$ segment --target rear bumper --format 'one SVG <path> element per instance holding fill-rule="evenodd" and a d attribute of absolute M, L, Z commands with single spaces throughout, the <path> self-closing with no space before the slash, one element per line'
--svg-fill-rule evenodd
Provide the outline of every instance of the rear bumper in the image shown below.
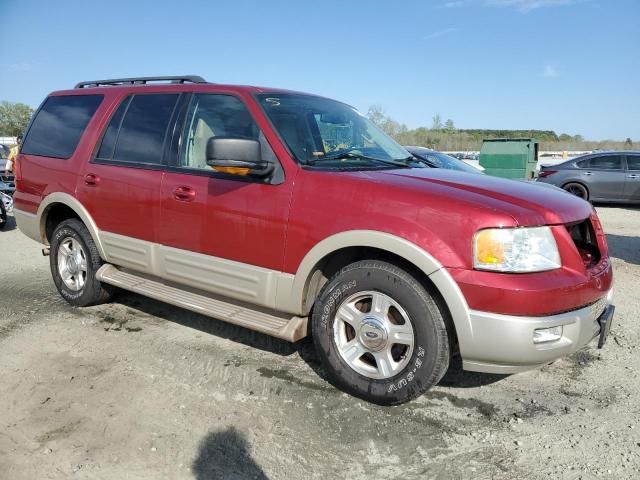
<path fill-rule="evenodd" d="M 13 213 L 18 227 L 23 234 L 39 243 L 43 243 L 40 235 L 40 224 L 37 215 L 18 209 L 14 207 Z"/>
<path fill-rule="evenodd" d="M 514 373 L 527 370 L 541 366 L 579 350 L 600 334 L 600 327 L 599 319 L 611 303 L 612 289 L 607 295 L 594 304 L 569 312 L 543 317 L 531 317 L 507 315 L 470 310 L 469 315 L 474 342 L 466 345 L 463 354 L 463 366 L 465 370 L 493 373 Z M 560 339 L 547 343 L 534 344 L 533 339 L 534 329 L 554 327 L 562 325 L 562 335 Z"/>

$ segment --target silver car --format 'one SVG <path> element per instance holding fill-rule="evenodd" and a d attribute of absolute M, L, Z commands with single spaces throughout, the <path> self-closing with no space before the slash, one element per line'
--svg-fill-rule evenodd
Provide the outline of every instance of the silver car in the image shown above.
<path fill-rule="evenodd" d="M 558 186 L 579 197 L 592 202 L 640 203 L 640 151 L 616 151 L 614 152 L 601 152 L 580 156 L 554 166 L 541 166 L 538 181 Z"/>

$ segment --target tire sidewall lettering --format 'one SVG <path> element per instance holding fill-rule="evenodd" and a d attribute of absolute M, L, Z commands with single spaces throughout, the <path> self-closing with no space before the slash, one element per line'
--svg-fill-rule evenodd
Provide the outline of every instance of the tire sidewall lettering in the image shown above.
<path fill-rule="evenodd" d="M 336 285 L 336 286 L 333 290 L 329 292 L 329 298 L 323 308 L 321 319 L 321 327 L 326 330 L 330 324 L 329 320 L 330 320 L 334 311 L 338 301 L 357 288 L 357 280 L 352 280 L 345 283 Z"/>

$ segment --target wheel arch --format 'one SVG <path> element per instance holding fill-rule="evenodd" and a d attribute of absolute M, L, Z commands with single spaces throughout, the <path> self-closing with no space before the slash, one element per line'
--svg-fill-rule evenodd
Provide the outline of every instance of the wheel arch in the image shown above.
<path fill-rule="evenodd" d="M 441 263 L 429 253 L 417 245 L 403 238 L 383 232 L 367 230 L 354 230 L 333 235 L 320 242 L 310 250 L 299 265 L 291 286 L 290 294 L 291 308 L 308 316 L 316 298 L 327 279 L 327 273 L 335 273 L 348 264 L 363 259 L 379 259 L 387 261 L 407 270 L 417 278 L 427 289 L 436 294 L 436 299 L 441 305 L 448 324 L 454 336 L 459 342 L 472 336 L 467 304 L 458 286 Z"/>
<path fill-rule="evenodd" d="M 87 228 L 95 244 L 102 259 L 106 258 L 102 244 L 100 240 L 99 231 L 95 222 L 84 206 L 75 198 L 68 194 L 60 192 L 56 192 L 47 196 L 40 204 L 37 213 L 37 217 L 39 220 L 39 232 L 41 244 L 49 245 L 50 236 L 58 222 L 70 218 L 78 218 Z M 60 221 L 53 222 L 54 218 Z"/>

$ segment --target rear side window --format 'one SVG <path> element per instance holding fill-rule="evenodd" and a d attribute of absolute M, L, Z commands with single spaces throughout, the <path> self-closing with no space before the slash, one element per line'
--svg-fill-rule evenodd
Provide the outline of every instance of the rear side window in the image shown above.
<path fill-rule="evenodd" d="M 112 159 L 114 154 L 117 135 L 125 113 L 131 99 L 129 96 L 125 101 L 123 101 L 111 119 L 104 136 L 97 157 L 104 159 Z"/>
<path fill-rule="evenodd" d="M 105 132 L 97 157 L 102 160 L 111 160 L 130 163 L 153 164 L 161 164 L 163 147 L 168 126 L 179 94 L 145 94 L 127 97 L 115 112 Z"/>
<path fill-rule="evenodd" d="M 620 170 L 622 170 L 622 157 L 617 155 L 608 155 L 610 156 L 595 157 L 591 158 L 589 164 L 589 168 L 592 169 Z"/>
<path fill-rule="evenodd" d="M 628 155 L 627 157 L 628 169 L 631 170 L 640 170 L 640 155 Z"/>
<path fill-rule="evenodd" d="M 49 97 L 37 113 L 31 125 L 21 148 L 21 153 L 25 154 L 60 158 L 67 159 L 72 156 L 86 127 L 103 99 L 103 95 L 76 95 L 72 96 L 57 96 Z"/>

